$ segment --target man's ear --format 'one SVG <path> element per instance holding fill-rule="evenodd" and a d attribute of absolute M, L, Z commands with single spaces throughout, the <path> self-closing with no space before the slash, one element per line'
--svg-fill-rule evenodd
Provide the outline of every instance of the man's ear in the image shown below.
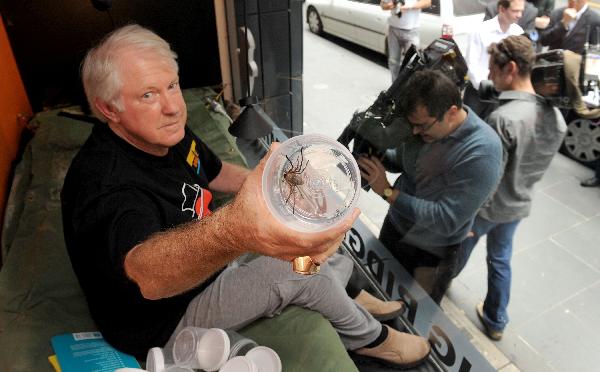
<path fill-rule="evenodd" d="M 118 110 L 112 105 L 97 97 L 94 100 L 94 104 L 97 110 L 101 113 L 107 118 L 109 122 L 118 122 L 119 120 Z"/>
<path fill-rule="evenodd" d="M 519 71 L 518 66 L 515 62 L 511 60 L 510 62 L 506 64 L 504 68 L 505 68 L 507 73 L 517 75 Z"/>

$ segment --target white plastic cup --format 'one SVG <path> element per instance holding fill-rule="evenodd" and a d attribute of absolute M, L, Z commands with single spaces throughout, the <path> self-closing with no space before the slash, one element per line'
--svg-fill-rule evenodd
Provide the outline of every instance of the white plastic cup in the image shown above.
<path fill-rule="evenodd" d="M 195 372 L 190 368 L 176 365 L 172 357 L 172 353 L 165 353 L 163 349 L 159 347 L 154 347 L 148 350 L 146 361 L 146 370 L 149 372 Z"/>
<path fill-rule="evenodd" d="M 168 365 L 172 365 L 174 364 L 173 360 L 164 353 L 162 348 L 158 347 L 154 347 L 148 350 L 146 361 L 146 370 L 149 372 L 163 372 Z M 170 359 L 168 361 L 165 359 Z"/>
<path fill-rule="evenodd" d="M 242 356 L 236 356 L 225 363 L 218 372 L 261 372 L 261 371 L 254 362 L 246 357 Z"/>
<path fill-rule="evenodd" d="M 249 351 L 245 356 L 246 358 L 251 360 L 258 368 L 258 372 L 282 372 L 282 364 L 280 359 L 277 353 L 272 349 L 265 346 L 257 346 Z"/>
<path fill-rule="evenodd" d="M 176 337 L 173 347 L 173 358 L 176 365 L 196 369 L 201 369 L 207 371 L 217 371 L 227 360 L 230 350 L 230 343 L 229 338 L 223 329 L 214 328 L 208 329 L 190 326 L 181 330 Z"/>
<path fill-rule="evenodd" d="M 237 356 L 245 356 L 247 352 L 258 345 L 254 340 L 247 338 L 240 334 L 234 331 L 230 330 L 225 330 L 230 340 L 230 347 L 229 360 Z"/>

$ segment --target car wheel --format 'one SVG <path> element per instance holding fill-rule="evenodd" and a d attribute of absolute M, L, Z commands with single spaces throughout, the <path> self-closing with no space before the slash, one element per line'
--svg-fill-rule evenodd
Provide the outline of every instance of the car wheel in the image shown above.
<path fill-rule="evenodd" d="M 322 23 L 321 19 L 317 11 L 314 7 L 309 7 L 307 11 L 307 22 L 309 26 L 310 31 L 316 34 L 321 34 L 323 30 Z"/>
<path fill-rule="evenodd" d="M 580 118 L 576 118 L 567 124 L 567 132 L 563 144 L 563 153 L 575 160 L 586 165 L 591 165 L 596 159 L 600 158 L 600 123 L 588 119 Z"/>

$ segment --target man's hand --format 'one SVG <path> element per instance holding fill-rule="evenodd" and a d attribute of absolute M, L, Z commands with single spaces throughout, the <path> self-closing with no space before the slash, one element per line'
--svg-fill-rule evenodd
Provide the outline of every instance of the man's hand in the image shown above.
<path fill-rule="evenodd" d="M 536 17 L 535 20 L 535 27 L 539 29 L 546 29 L 550 22 L 550 18 L 547 16 L 542 16 L 540 17 Z"/>
<path fill-rule="evenodd" d="M 384 10 L 390 10 L 394 8 L 396 6 L 393 1 L 389 0 L 382 0 L 380 3 L 380 7 Z"/>
<path fill-rule="evenodd" d="M 303 256 L 311 256 L 314 262 L 321 263 L 337 250 L 346 233 L 361 212 L 357 209 L 341 222 L 335 226 L 325 231 L 312 233 L 304 233 L 291 229 L 280 222 L 269 212 L 262 194 L 262 174 L 267 160 L 280 144 L 274 142 L 269 152 L 261 161 L 257 167 L 249 174 L 240 191 L 233 202 L 228 208 L 232 216 L 230 230 L 231 241 L 226 242 L 242 252 L 250 251 L 290 261 L 296 257 Z"/>
<path fill-rule="evenodd" d="M 369 184 L 375 193 L 382 195 L 384 190 L 385 189 L 391 187 L 386 177 L 386 171 L 383 165 L 379 159 L 373 156 L 368 157 L 364 156 L 360 156 L 357 162 L 361 171 L 361 175 Z"/>
<path fill-rule="evenodd" d="M 577 10 L 573 8 L 567 8 L 563 11 L 563 15 L 562 22 L 565 28 L 568 27 L 570 23 L 576 19 Z"/>

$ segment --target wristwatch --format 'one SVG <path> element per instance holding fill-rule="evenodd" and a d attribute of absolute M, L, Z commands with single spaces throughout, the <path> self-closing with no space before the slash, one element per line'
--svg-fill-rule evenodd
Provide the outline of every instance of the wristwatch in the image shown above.
<path fill-rule="evenodd" d="M 387 200 L 391 197 L 393 193 L 393 189 L 390 187 L 388 187 L 383 190 L 382 197 L 386 200 Z"/>

